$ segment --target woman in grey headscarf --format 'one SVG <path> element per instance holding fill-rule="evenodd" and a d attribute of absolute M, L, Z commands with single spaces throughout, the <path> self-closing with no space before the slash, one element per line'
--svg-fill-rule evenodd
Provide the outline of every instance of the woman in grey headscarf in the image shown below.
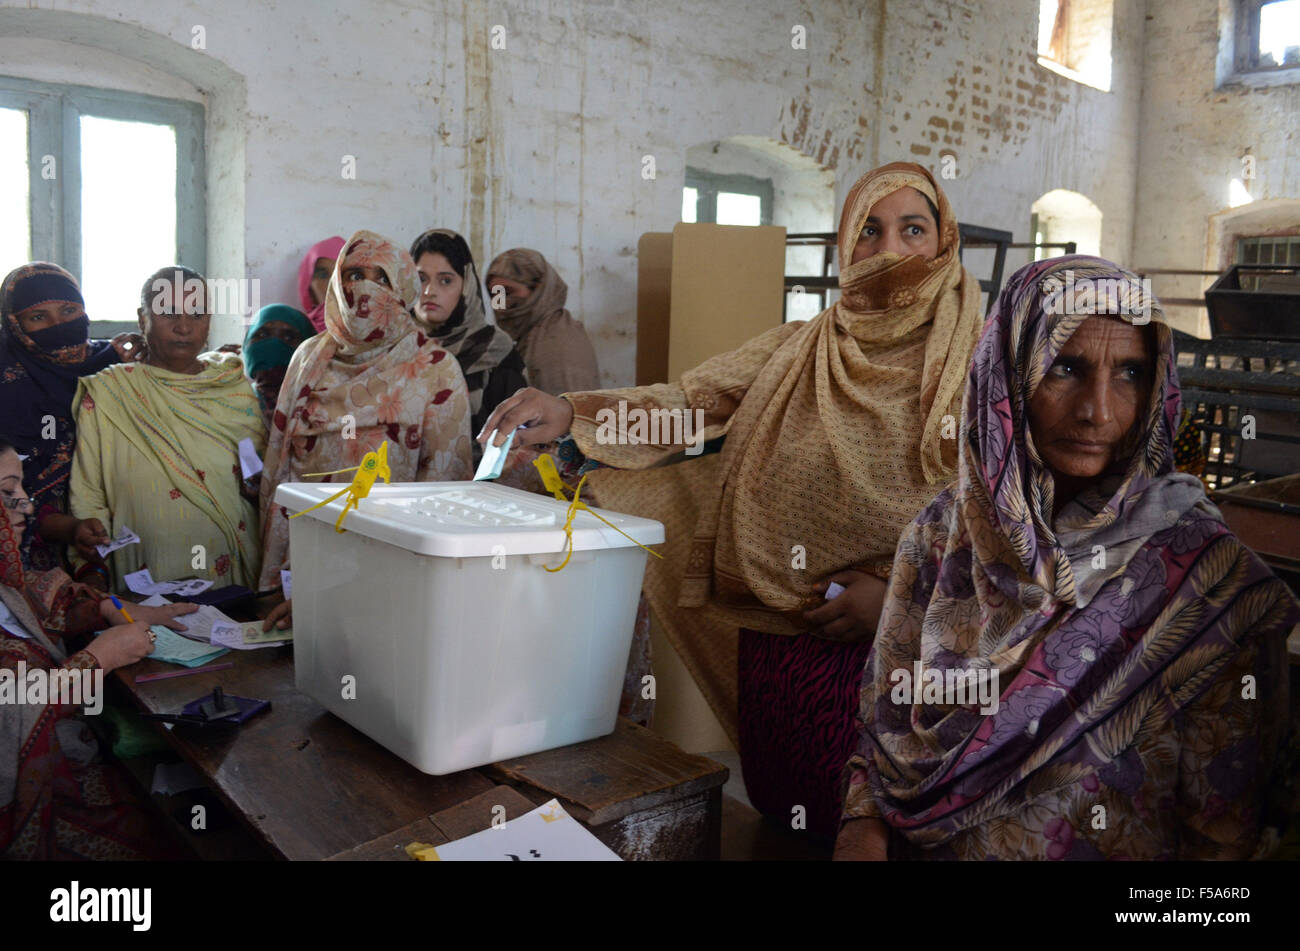
<path fill-rule="evenodd" d="M 540 253 L 530 249 L 513 249 L 496 256 L 488 271 L 487 284 L 498 325 L 512 337 L 524 360 L 530 385 L 551 395 L 599 389 L 599 373 L 594 349 L 582 324 L 565 309 L 568 286 Z"/>

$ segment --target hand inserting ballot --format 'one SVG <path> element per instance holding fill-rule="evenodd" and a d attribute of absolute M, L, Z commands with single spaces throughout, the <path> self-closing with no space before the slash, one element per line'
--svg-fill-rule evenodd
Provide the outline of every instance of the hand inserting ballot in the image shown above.
<path fill-rule="evenodd" d="M 573 408 L 568 401 L 534 388 L 523 388 L 500 403 L 486 421 L 476 439 L 485 446 L 492 433 L 497 433 L 495 444 L 500 446 L 513 431 L 516 446 L 529 446 L 553 442 L 570 431 L 573 419 Z"/>

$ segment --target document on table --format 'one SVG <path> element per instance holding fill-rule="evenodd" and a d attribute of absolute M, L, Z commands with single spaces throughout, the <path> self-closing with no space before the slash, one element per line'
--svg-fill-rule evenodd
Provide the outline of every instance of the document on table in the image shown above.
<path fill-rule="evenodd" d="M 536 809 L 520 817 L 444 845 L 415 848 L 408 846 L 408 852 L 422 860 L 455 861 L 621 861 L 620 857 L 606 846 L 576 820 L 564 811 L 555 798 Z"/>
<path fill-rule="evenodd" d="M 139 543 L 141 539 L 128 527 L 122 524 L 108 544 L 95 546 L 97 551 L 102 558 L 115 551 L 126 546 Z"/>
<path fill-rule="evenodd" d="M 234 620 L 214 606 L 208 605 L 199 605 L 197 611 L 177 617 L 177 621 L 186 627 L 185 632 L 180 632 L 184 638 L 204 643 L 215 643 L 214 633 L 218 628 L 239 625 Z M 158 594 L 140 603 L 148 606 L 158 606 L 173 603 Z"/>
<path fill-rule="evenodd" d="M 212 643 L 238 650 L 247 650 L 280 646 L 293 638 L 292 629 L 263 631 L 263 621 L 245 622 L 230 622 L 213 623 L 211 638 Z"/>
<path fill-rule="evenodd" d="M 131 592 L 143 595 L 157 595 L 174 594 L 183 597 L 191 597 L 212 587 L 213 583 L 208 580 L 194 579 L 176 582 L 154 582 L 148 567 L 135 572 L 126 574 L 123 579 Z"/>
<path fill-rule="evenodd" d="M 154 650 L 147 656 L 151 659 L 178 664 L 188 667 L 196 667 L 228 652 L 224 647 L 214 647 L 210 644 L 189 639 L 162 625 L 152 625 L 150 629 L 156 636 Z M 141 603 L 150 606 L 168 602 L 160 598 L 156 601 L 152 598 Z M 181 623 L 187 623 L 190 618 L 186 617 Z"/>

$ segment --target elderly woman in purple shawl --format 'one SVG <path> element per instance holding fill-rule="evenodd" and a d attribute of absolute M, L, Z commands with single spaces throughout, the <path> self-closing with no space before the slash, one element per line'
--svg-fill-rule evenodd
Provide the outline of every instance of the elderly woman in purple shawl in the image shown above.
<path fill-rule="evenodd" d="M 94 546 L 109 541 L 99 519 L 79 520 L 66 514 L 70 471 L 76 431 L 71 408 L 79 380 L 111 365 L 138 359 L 144 339 L 136 334 L 120 334 L 111 341 L 89 339 L 89 322 L 76 278 L 55 263 L 33 262 L 15 269 L 0 283 L 0 437 L 24 455 L 24 480 L 35 508 L 28 545 L 24 546 L 23 560 L 30 570 L 50 570 L 59 566 L 57 543 L 74 544 L 89 561 L 86 570 L 104 570 Z"/>
<path fill-rule="evenodd" d="M 1010 278 L 978 345 L 964 399 L 958 479 L 917 516 L 899 541 L 885 606 L 860 689 L 861 744 L 853 757 L 836 858 L 1049 859 L 1231 859 L 1263 856 L 1276 843 L 1291 804 L 1285 640 L 1300 620 L 1300 607 L 1285 585 L 1231 533 L 1196 478 L 1173 471 L 1173 443 L 1181 402 L 1169 329 L 1158 304 L 1134 275 L 1096 257 L 1070 256 L 1031 264 Z"/>

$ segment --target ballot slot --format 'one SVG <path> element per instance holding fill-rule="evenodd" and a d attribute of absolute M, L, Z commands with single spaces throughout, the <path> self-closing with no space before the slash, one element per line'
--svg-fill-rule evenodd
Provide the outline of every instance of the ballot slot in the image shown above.
<path fill-rule="evenodd" d="M 454 525 L 468 527 L 550 527 L 557 524 L 557 515 L 554 511 L 507 496 L 503 498 L 490 491 L 466 488 L 448 490 L 417 497 L 376 497 L 371 503 L 375 512 L 396 510 L 413 517 L 424 517 Z"/>

